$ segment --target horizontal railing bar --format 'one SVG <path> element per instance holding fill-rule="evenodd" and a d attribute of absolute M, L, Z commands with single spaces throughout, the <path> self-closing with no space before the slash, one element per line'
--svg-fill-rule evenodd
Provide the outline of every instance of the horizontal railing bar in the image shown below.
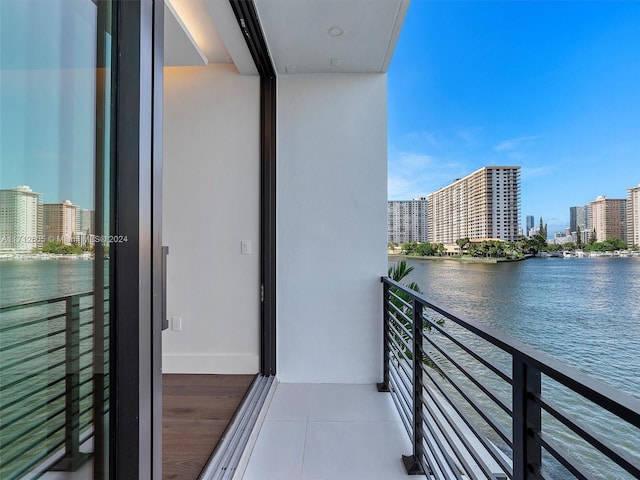
<path fill-rule="evenodd" d="M 17 330 L 35 325 L 46 322 L 58 319 L 64 319 L 67 313 L 63 312 L 44 317 L 39 318 L 27 321 L 23 321 L 10 325 L 0 328 L 0 334 L 5 334 L 10 331 Z"/>
<path fill-rule="evenodd" d="M 390 375 L 394 381 L 396 391 L 394 392 L 402 401 L 406 410 L 407 417 L 408 419 L 412 417 L 411 413 L 413 409 L 411 399 L 410 390 L 406 390 L 406 385 L 404 385 L 401 378 L 395 370 L 394 371 L 390 371 Z"/>
<path fill-rule="evenodd" d="M 52 421 L 57 417 L 65 414 L 65 406 L 63 405 L 61 409 L 47 414 L 45 418 L 37 422 L 32 424 L 27 429 L 22 429 L 14 434 L 13 436 L 7 438 L 3 438 L 3 443 L 8 445 L 13 443 L 21 438 L 25 438 L 28 434 Z M 40 437 L 48 438 L 48 432 L 43 432 L 43 435 L 39 436 Z M 42 443 L 42 438 L 36 438 L 36 444 Z"/>
<path fill-rule="evenodd" d="M 433 454 L 441 470 L 445 471 L 449 470 L 454 476 L 456 480 L 462 480 L 462 477 L 453 459 L 446 450 L 444 443 L 442 439 L 444 432 L 436 432 L 432 423 L 425 416 L 423 410 L 421 413 L 421 421 L 426 428 L 425 432 L 432 439 L 428 439 L 426 434 L 424 438 L 425 442 Z M 471 480 L 475 480 L 474 476 Z M 442 462 L 446 462 L 446 465 Z"/>
<path fill-rule="evenodd" d="M 437 450 L 433 450 L 426 437 L 422 440 L 424 455 L 424 460 L 420 463 L 423 463 L 423 468 L 426 472 L 430 472 L 429 477 L 433 476 L 436 480 L 450 480 L 450 474 L 449 469 L 443 469 L 442 465 L 437 454 Z M 427 468 L 424 469 L 425 463 Z M 430 431 L 425 433 L 430 434 Z"/>
<path fill-rule="evenodd" d="M 481 363 L 506 382 L 511 385 L 512 384 L 512 380 L 509 374 L 501 368 L 483 357 L 461 341 L 454 335 L 449 333 L 440 325 L 428 318 L 427 319 L 428 323 L 440 333 Z"/>
<path fill-rule="evenodd" d="M 407 342 L 400 332 L 395 329 L 395 325 L 390 324 L 389 327 L 390 339 L 392 339 L 397 346 L 399 350 L 403 347 L 408 351 L 411 352 L 412 348 Z M 402 345 L 399 345 L 395 339 L 399 339 Z M 395 335 L 390 335 L 393 333 Z"/>
<path fill-rule="evenodd" d="M 23 302 L 0 307 L 0 313 L 14 310 L 24 308 L 29 308 L 38 306 L 42 306 L 54 303 L 64 302 L 67 298 L 76 297 L 80 298 L 93 295 L 93 291 L 89 291 L 80 293 L 45 299 L 40 300 Z M 106 290 L 109 287 L 105 287 Z"/>
<path fill-rule="evenodd" d="M 8 389 L 40 375 L 47 372 L 54 370 L 57 368 L 65 365 L 65 360 L 54 364 L 49 365 L 44 368 L 30 374 L 26 376 L 24 376 L 13 382 L 0 385 L 0 392 Z"/>
<path fill-rule="evenodd" d="M 27 411 L 23 412 L 16 416 L 12 419 L 0 425 L 0 431 L 4 430 L 20 420 L 33 415 L 34 413 L 43 408 L 48 406 L 52 403 L 65 397 L 65 393 L 64 391 L 54 397 L 47 399 L 44 401 L 37 404 Z M 28 395 L 21 398 L 23 400 L 31 397 Z"/>
<path fill-rule="evenodd" d="M 544 434 L 541 433 L 535 438 L 547 452 L 548 451 L 551 455 L 577 478 L 580 480 L 595 480 L 595 477 L 581 468 L 579 463 L 575 459 L 569 460 L 572 457 L 557 446 L 552 444 L 552 442 L 547 440 Z"/>
<path fill-rule="evenodd" d="M 56 444 L 49 447 L 37 456 L 33 458 L 28 462 L 24 464 L 20 470 L 13 472 L 13 476 L 12 476 L 5 480 L 16 480 L 22 478 L 22 475 L 28 472 L 35 466 L 39 464 L 53 454 L 60 450 L 65 444 L 64 439 Z"/>
<path fill-rule="evenodd" d="M 432 476 L 436 480 L 448 480 L 448 478 L 442 475 L 446 473 L 441 471 L 434 455 L 425 439 L 422 440 L 424 455 L 424 459 L 419 459 L 420 462 L 426 475 L 430 480 Z"/>
<path fill-rule="evenodd" d="M 471 444 L 468 438 L 462 431 L 457 421 L 454 420 L 449 412 L 442 406 L 441 401 L 431 389 L 426 386 L 423 389 L 431 399 L 431 401 L 436 407 L 440 414 L 446 421 L 451 430 L 455 433 L 457 440 L 462 443 L 474 461 L 489 478 L 493 477 L 493 473 L 482 457 L 477 454 L 476 450 Z M 446 434 L 447 428 L 442 423 L 438 416 L 433 414 L 428 410 L 444 436 L 448 439 L 449 445 L 454 451 L 459 461 L 464 464 L 468 471 L 472 471 L 472 466 L 467 462 L 465 457 L 455 444 L 456 442 L 452 441 L 452 437 Z"/>
<path fill-rule="evenodd" d="M 92 364 L 94 363 L 88 363 L 88 364 L 80 368 L 79 367 L 78 373 L 81 373 L 88 369 L 92 369 L 94 365 Z M 91 381 L 91 378 L 90 379 Z"/>
<path fill-rule="evenodd" d="M 392 298 L 397 299 L 403 305 L 408 308 L 408 309 L 413 310 L 413 308 L 412 304 L 408 302 L 398 295 L 397 291 L 405 291 L 406 287 L 402 286 L 404 287 L 398 290 L 389 289 L 389 295 L 388 302 L 392 304 Z"/>
<path fill-rule="evenodd" d="M 382 281 L 390 287 L 398 288 L 413 299 L 417 300 L 443 316 L 512 355 L 516 352 L 523 357 L 525 362 L 537 368 L 540 372 L 564 385 L 635 426 L 640 428 L 640 400 L 626 393 L 615 389 L 604 382 L 588 375 L 583 372 L 533 348 L 514 338 L 502 332 L 497 331 L 478 322 L 467 319 L 463 320 L 461 315 L 457 315 L 440 307 L 432 302 L 428 301 L 425 297 L 386 277 L 382 277 Z"/>
<path fill-rule="evenodd" d="M 63 329 L 47 333 L 36 337 L 32 337 L 26 340 L 25 340 L 0 347 L 0 353 L 4 353 L 19 347 L 38 341 L 47 339 L 55 336 L 60 335 L 65 333 L 65 328 L 61 328 Z"/>
<path fill-rule="evenodd" d="M 392 400 L 398 409 L 399 415 L 405 427 L 406 431 L 410 437 L 413 435 L 411 424 L 411 419 L 407 418 L 406 413 L 401 407 L 398 400 L 397 395 L 392 393 Z"/>
<path fill-rule="evenodd" d="M 534 400 L 546 411 L 559 421 L 569 428 L 610 459 L 635 477 L 640 479 L 640 462 L 611 444 L 605 439 L 598 438 L 597 434 L 587 427 L 579 425 L 577 420 L 567 413 L 560 410 L 560 408 L 554 405 L 550 401 L 546 401 L 538 395 L 534 394 Z"/>
<path fill-rule="evenodd" d="M 390 324 L 392 320 L 394 323 L 402 325 L 403 324 L 410 324 L 410 326 L 413 322 L 412 318 L 410 317 L 405 313 L 401 311 L 397 310 L 398 311 L 393 311 L 389 310 Z M 412 336 L 409 332 L 409 336 L 411 337 Z M 400 315 L 401 319 L 397 317 Z"/>
<path fill-rule="evenodd" d="M 424 334 L 423 337 L 441 353 L 445 358 L 471 381 L 475 385 L 497 405 L 508 414 L 512 416 L 512 411 L 505 401 L 490 389 L 481 384 L 480 381 L 475 378 L 475 376 L 468 372 L 465 367 L 461 365 L 447 353 L 433 340 Z"/>
<path fill-rule="evenodd" d="M 394 348 L 389 350 L 394 352 L 398 352 L 402 354 L 402 358 L 408 362 L 411 362 L 411 360 L 407 355 L 403 349 L 397 342 L 395 337 L 392 337 L 388 339 L 391 343 Z M 397 354 L 396 357 L 400 363 L 402 363 L 399 356 L 398 358 Z M 407 349 L 410 353 L 411 349 L 411 348 L 407 347 Z M 413 376 L 408 372 L 406 373 L 410 376 Z"/>
<path fill-rule="evenodd" d="M 10 402 L 6 403 L 0 407 L 0 412 L 13 406 L 27 399 L 34 394 L 42 392 L 65 380 L 63 376 L 55 380 L 49 382 L 48 384 L 34 392 L 33 391 L 27 392 L 22 396 L 15 399 Z"/>
<path fill-rule="evenodd" d="M 43 355 L 49 355 L 61 350 L 65 350 L 65 345 L 61 343 L 61 345 L 51 348 L 44 352 L 39 352 L 30 356 L 22 358 L 11 363 L 5 364 L 1 366 L 3 373 L 5 373 L 11 369 L 17 366 L 22 366 L 27 363 L 33 360 L 41 359 Z"/>
<path fill-rule="evenodd" d="M 409 331 L 405 325 L 405 323 L 410 325 L 412 324 L 412 320 L 407 320 L 404 322 L 400 320 L 395 317 L 396 314 L 392 312 L 389 312 L 389 327 L 393 326 L 395 331 L 400 335 L 404 337 L 405 336 L 410 340 L 413 340 L 413 334 Z M 397 329 L 395 329 L 396 326 L 400 327 L 401 331 L 400 333 Z M 405 335 L 401 335 L 403 331 Z"/>
<path fill-rule="evenodd" d="M 409 392 L 413 392 L 413 385 L 411 380 L 412 374 L 409 372 L 405 372 L 404 367 L 400 367 L 403 369 L 393 368 L 388 369 L 391 372 L 395 372 L 405 389 L 409 398 L 413 395 Z"/>
<path fill-rule="evenodd" d="M 471 396 L 449 376 L 439 363 L 429 352 L 425 351 L 425 353 L 434 365 L 437 366 L 438 370 L 468 403 L 502 439 L 508 445 L 512 447 L 513 446 L 512 441 L 504 428 L 487 412 L 471 398 Z M 424 365 L 422 371 L 426 371 Z"/>
<path fill-rule="evenodd" d="M 42 444 L 41 440 L 34 443 L 31 443 L 21 450 L 8 459 L 4 458 L 3 460 L 5 465 L 9 465 L 17 460 L 22 459 L 25 454 L 36 447 Z M 56 434 L 65 428 L 64 422 L 61 426 L 50 432 L 48 438 L 52 438 Z M 54 447 L 47 448 L 47 455 L 55 451 L 62 445 L 64 445 L 64 440 L 63 440 Z M 28 470 L 29 469 L 21 469 L 20 474 Z M 29 465 L 29 468 L 35 464 L 33 463 Z M 46 458 L 46 454 L 45 456 L 40 458 Z M 13 477 L 18 479 L 19 477 Z"/>
<path fill-rule="evenodd" d="M 412 414 L 411 416 L 412 409 L 411 405 L 408 404 L 407 400 L 400 392 L 401 387 L 394 376 L 390 375 L 390 392 L 395 400 L 394 401 L 399 412 L 404 416 L 405 416 L 409 426 L 412 430 Z"/>
<path fill-rule="evenodd" d="M 425 373 L 438 390 L 448 402 L 454 410 L 467 426 L 474 434 L 478 440 L 490 454 L 500 467 L 508 476 L 509 478 L 513 478 L 513 467 L 506 462 L 496 447 L 476 426 L 469 418 L 466 413 L 459 408 L 456 402 L 452 399 L 450 394 L 444 389 L 441 382 L 438 378 L 435 373 L 425 371 Z M 506 442 L 507 446 L 512 447 L 512 441 Z"/>
<path fill-rule="evenodd" d="M 395 386 L 396 391 L 394 392 L 402 401 L 407 414 L 407 418 L 412 418 L 413 402 L 410 394 L 411 390 L 407 390 L 405 385 L 401 382 L 400 378 L 396 372 L 390 373 L 390 377 L 394 380 Z"/>

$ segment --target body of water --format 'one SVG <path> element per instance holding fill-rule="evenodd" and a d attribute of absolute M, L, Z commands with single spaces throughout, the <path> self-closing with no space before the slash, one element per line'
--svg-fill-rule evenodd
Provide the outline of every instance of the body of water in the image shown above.
<path fill-rule="evenodd" d="M 33 301 L 91 291 L 93 290 L 93 279 L 94 263 L 93 259 L 85 259 L 73 257 L 54 259 L 0 259 L 0 307 L 18 303 Z"/>
<path fill-rule="evenodd" d="M 527 261 L 495 264 L 483 263 L 469 263 L 452 260 L 431 261 L 408 259 L 408 263 L 415 269 L 403 282 L 416 281 L 429 300 L 463 317 L 479 321 L 497 330 L 505 332 L 618 388 L 636 396 L 640 395 L 640 258 L 534 258 Z M 390 265 L 397 260 L 390 258 Z"/>

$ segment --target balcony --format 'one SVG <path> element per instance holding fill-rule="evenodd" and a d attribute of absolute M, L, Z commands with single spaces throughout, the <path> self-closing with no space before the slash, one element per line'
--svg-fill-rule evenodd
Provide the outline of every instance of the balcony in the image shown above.
<path fill-rule="evenodd" d="M 505 335 L 455 315 L 393 280 L 383 277 L 384 319 L 384 352 L 383 381 L 379 384 L 273 383 L 255 430 L 241 459 L 237 451 L 235 463 L 218 464 L 219 472 L 209 467 L 210 479 L 223 472 L 231 472 L 248 480 L 268 478 L 297 479 L 345 478 L 400 479 L 409 474 L 428 474 L 433 479 L 614 478 L 639 478 L 640 456 L 635 444 L 620 440 L 640 436 L 640 401 L 592 378 Z M 39 472 L 78 469 L 88 459 L 96 429 L 91 412 L 104 407 L 109 375 L 99 375 L 94 361 L 93 328 L 89 320 L 93 309 L 93 292 L 86 293 L 3 307 L 2 375 L 14 377 L 1 401 L 3 438 L 10 430 L 16 440 L 3 444 L 2 478 L 18 478 Z M 47 322 L 53 327 L 41 336 L 24 335 L 24 330 Z M 41 366 L 43 354 L 59 356 L 59 362 Z M 52 306 L 44 316 L 38 313 L 43 306 Z M 206 425 L 203 419 L 193 418 L 194 425 Z M 34 387 L 27 392 L 23 387 L 28 381 Z M 35 381 L 47 372 L 45 383 Z M 39 344 L 47 337 L 47 349 Z"/>

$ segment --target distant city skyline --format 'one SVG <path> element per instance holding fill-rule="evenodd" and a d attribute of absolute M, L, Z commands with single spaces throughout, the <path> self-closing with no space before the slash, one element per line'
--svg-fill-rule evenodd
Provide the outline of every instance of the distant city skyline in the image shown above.
<path fill-rule="evenodd" d="M 389 157 L 388 200 L 408 199 L 428 195 L 485 165 L 521 165 L 521 222 L 532 214 L 536 227 L 541 216 L 548 225 L 549 236 L 569 226 L 569 207 L 587 204 L 599 197 L 626 199 L 628 189 L 640 183 L 640 67 L 640 2 L 496 2 L 474 1 L 439 2 L 414 0 L 409 9 L 388 74 L 389 102 Z"/>

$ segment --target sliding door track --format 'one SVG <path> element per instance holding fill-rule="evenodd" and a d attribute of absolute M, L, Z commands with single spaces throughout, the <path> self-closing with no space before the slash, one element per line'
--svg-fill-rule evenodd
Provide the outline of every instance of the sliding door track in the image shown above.
<path fill-rule="evenodd" d="M 253 382 L 227 428 L 200 475 L 198 480 L 231 480 L 235 475 L 244 452 L 249 442 L 250 437 L 259 418 L 263 406 L 274 383 L 275 376 L 266 376 L 258 375 Z"/>

